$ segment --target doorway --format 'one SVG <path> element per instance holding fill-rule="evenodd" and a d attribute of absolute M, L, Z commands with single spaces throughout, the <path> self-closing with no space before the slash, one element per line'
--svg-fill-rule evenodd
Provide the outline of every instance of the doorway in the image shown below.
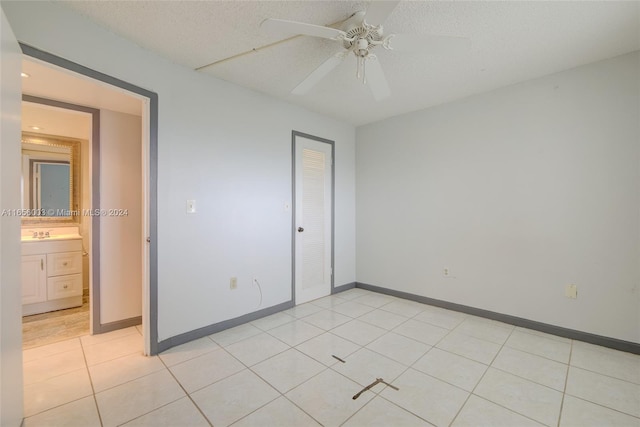
<path fill-rule="evenodd" d="M 82 214 L 83 209 L 91 205 L 89 162 L 90 143 L 93 138 L 92 126 L 99 120 L 99 110 L 78 105 L 23 94 L 21 115 L 22 127 L 21 149 L 22 161 L 22 208 L 28 216 L 22 217 L 22 326 L 23 350 L 90 334 L 90 286 L 89 275 L 90 265 L 91 219 Z M 26 93 L 41 81 L 56 81 L 40 67 L 23 59 L 23 70 L 35 83 L 23 83 Z M 64 176 L 58 180 L 37 170 L 36 165 L 51 162 L 59 167 L 64 166 Z M 43 231 L 48 238 L 33 241 L 29 238 Z M 61 260 L 58 266 L 54 265 L 56 259 Z M 32 265 L 40 258 L 40 265 Z"/>
<path fill-rule="evenodd" d="M 334 142 L 329 140 L 294 131 L 292 135 L 293 165 L 293 198 L 294 202 L 293 227 L 293 255 L 294 300 L 296 305 L 325 296 L 330 295 L 333 287 L 333 274 L 334 252 L 333 247 L 334 225 L 334 170 L 333 166 L 334 156 Z"/>
<path fill-rule="evenodd" d="M 143 142 L 141 158 L 142 170 L 142 183 L 141 232 L 138 238 L 142 245 L 141 262 L 142 290 L 141 294 L 142 316 L 113 321 L 103 321 L 99 315 L 105 304 L 99 298 L 92 301 L 92 333 L 102 333 L 139 324 L 141 319 L 145 354 L 152 355 L 157 353 L 157 247 L 156 239 L 157 219 L 157 123 L 158 119 L 157 94 L 120 80 L 24 44 L 20 44 L 23 54 L 45 64 L 49 64 L 81 80 L 89 80 L 103 86 L 110 86 L 112 90 L 130 94 L 142 103 L 141 137 Z M 93 197 L 91 211 L 100 213 L 91 215 L 91 231 L 92 239 L 90 251 L 93 261 L 91 271 L 92 293 L 99 296 L 101 276 L 99 259 L 102 247 L 100 237 L 101 224 L 106 223 L 103 219 L 102 211 L 109 212 L 114 206 L 100 206 L 100 186 L 92 185 Z M 91 150 L 91 173 L 94 178 L 100 177 L 100 148 Z M 93 179 L 94 184 L 99 180 Z"/>

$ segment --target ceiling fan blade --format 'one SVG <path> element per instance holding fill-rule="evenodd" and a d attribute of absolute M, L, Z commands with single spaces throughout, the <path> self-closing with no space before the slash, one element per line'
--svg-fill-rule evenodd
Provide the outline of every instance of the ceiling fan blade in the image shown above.
<path fill-rule="evenodd" d="M 444 36 L 421 34 L 416 35 L 412 34 L 393 34 L 390 38 L 389 45 L 392 50 L 415 52 L 425 52 L 437 54 L 450 52 L 452 50 L 458 50 L 468 48 L 471 44 L 470 39 L 465 37 Z"/>
<path fill-rule="evenodd" d="M 261 28 L 273 33 L 298 34 L 324 38 L 336 40 L 346 35 L 345 32 L 337 29 L 311 24 L 304 23 L 300 22 L 269 18 L 264 20 L 261 24 Z"/>
<path fill-rule="evenodd" d="M 384 22 L 400 2 L 399 0 L 393 1 L 374 1 L 376 0 L 370 2 L 366 10 L 365 20 L 368 24 L 375 25 L 380 25 L 384 23 Z"/>
<path fill-rule="evenodd" d="M 380 63 L 377 57 L 369 57 L 365 65 L 366 79 L 373 93 L 375 99 L 379 101 L 390 96 L 390 89 Z"/>
<path fill-rule="evenodd" d="M 344 60 L 347 52 L 340 52 L 330 57 L 317 68 L 304 80 L 293 89 L 291 93 L 297 95 L 304 95 Z"/>

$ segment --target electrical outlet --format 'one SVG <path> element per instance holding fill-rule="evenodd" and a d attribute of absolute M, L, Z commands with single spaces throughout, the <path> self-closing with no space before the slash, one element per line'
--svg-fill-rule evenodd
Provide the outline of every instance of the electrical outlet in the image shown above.
<path fill-rule="evenodd" d="M 450 277 L 451 275 L 450 269 L 446 267 L 444 269 L 443 267 L 442 273 L 443 277 Z"/>
<path fill-rule="evenodd" d="M 232 290 L 237 289 L 237 277 L 231 277 L 230 280 L 230 289 Z"/>
<path fill-rule="evenodd" d="M 567 284 L 565 288 L 565 296 L 572 299 L 576 299 L 577 297 L 577 286 L 574 284 Z"/>

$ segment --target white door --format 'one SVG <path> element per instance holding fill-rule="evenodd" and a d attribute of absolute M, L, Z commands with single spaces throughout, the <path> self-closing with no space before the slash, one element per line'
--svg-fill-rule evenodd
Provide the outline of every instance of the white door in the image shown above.
<path fill-rule="evenodd" d="M 331 294 L 332 274 L 332 217 L 333 205 L 332 159 L 333 148 L 332 143 L 314 139 L 294 133 L 295 203 L 294 251 L 295 257 L 295 303 L 299 304 Z"/>

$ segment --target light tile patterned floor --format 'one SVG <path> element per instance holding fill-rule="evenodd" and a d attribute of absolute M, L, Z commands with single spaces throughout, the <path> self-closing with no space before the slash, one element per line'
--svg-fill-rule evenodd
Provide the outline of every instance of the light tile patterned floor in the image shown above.
<path fill-rule="evenodd" d="M 244 325 L 173 348 L 155 357 L 143 357 L 140 330 L 135 327 L 97 336 L 85 336 L 24 351 L 26 427 L 39 426 L 262 426 L 495 426 L 640 426 L 640 356 L 630 354 L 358 289 L 329 296 Z M 380 383 L 353 401 L 352 396 L 378 376 L 400 388 L 396 391 Z"/>

